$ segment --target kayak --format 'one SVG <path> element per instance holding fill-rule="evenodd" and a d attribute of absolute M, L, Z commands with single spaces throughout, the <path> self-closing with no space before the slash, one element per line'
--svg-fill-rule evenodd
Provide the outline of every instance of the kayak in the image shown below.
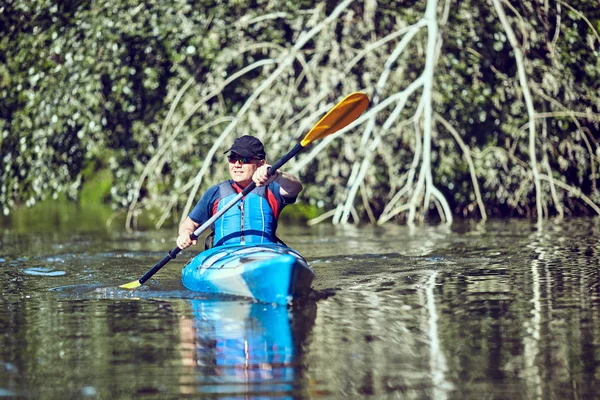
<path fill-rule="evenodd" d="M 223 294 L 247 297 L 265 303 L 287 304 L 292 299 L 304 295 L 310 291 L 312 282 L 315 276 L 314 270 L 298 252 L 286 246 L 277 244 L 243 245 L 222 245 L 209 249 L 199 254 L 185 265 L 182 272 L 182 281 L 184 286 L 193 291 L 211 294 Z"/>

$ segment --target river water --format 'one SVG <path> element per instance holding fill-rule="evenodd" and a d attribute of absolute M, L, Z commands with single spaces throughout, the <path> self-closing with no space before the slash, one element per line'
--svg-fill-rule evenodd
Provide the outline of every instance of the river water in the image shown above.
<path fill-rule="evenodd" d="M 600 278 L 599 261 L 600 219 L 577 219 L 538 225 L 516 220 L 409 228 L 390 224 L 382 228 L 317 226 L 280 229 L 280 236 L 308 259 L 317 273 L 312 296 L 289 308 L 234 299 L 211 299 L 185 289 L 180 282 L 181 268 L 200 248 L 186 250 L 137 291 L 120 290 L 117 286 L 139 278 L 174 246 L 174 230 L 129 233 L 100 230 L 27 232 L 0 227 L 0 398 L 72 399 L 185 398 L 253 399 L 258 398 L 303 398 L 510 399 L 595 398 L 600 391 Z"/>

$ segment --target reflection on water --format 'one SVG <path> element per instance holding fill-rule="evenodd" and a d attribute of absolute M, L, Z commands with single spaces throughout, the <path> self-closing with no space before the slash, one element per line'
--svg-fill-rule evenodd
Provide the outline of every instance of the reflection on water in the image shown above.
<path fill-rule="evenodd" d="M 525 221 L 502 221 L 483 224 L 455 224 L 451 227 L 326 227 L 282 229 L 282 237 L 312 263 L 317 275 L 313 299 L 288 309 L 236 299 L 218 302 L 187 290 L 180 284 L 180 269 L 196 251 L 186 250 L 136 292 L 117 289 L 147 271 L 171 247 L 173 232 L 25 235 L 5 229 L 0 234 L 0 396 L 30 398 L 320 398 L 501 399 L 594 398 L 600 389 L 600 220 L 584 219 L 536 226 Z"/>
<path fill-rule="evenodd" d="M 189 344 L 182 358 L 184 364 L 192 369 L 185 377 L 192 377 L 192 381 L 181 381 L 186 393 L 213 393 L 223 395 L 238 395 L 243 394 L 255 396 L 266 395 L 282 398 L 292 398 L 299 372 L 303 342 L 314 322 L 316 307 L 315 303 L 304 305 L 301 309 L 295 308 L 275 307 L 271 305 L 200 300 L 191 300 L 193 318 L 187 329 L 182 329 L 182 342 Z"/>

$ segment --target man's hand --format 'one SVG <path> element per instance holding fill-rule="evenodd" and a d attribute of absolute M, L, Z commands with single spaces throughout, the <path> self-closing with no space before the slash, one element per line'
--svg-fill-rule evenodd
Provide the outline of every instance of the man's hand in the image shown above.
<path fill-rule="evenodd" d="M 266 186 L 270 183 L 276 180 L 280 174 L 277 170 L 274 175 L 269 176 L 268 172 L 269 164 L 264 164 L 257 169 L 253 175 L 253 181 L 256 183 L 257 187 Z"/>
<path fill-rule="evenodd" d="M 196 245 L 198 241 L 197 240 L 191 241 L 190 236 L 200 225 L 196 223 L 188 217 L 182 222 L 179 228 L 178 232 L 178 236 L 176 242 L 178 247 L 182 250 L 192 245 Z"/>
<path fill-rule="evenodd" d="M 191 241 L 190 236 L 191 232 L 187 232 L 180 233 L 176 241 L 178 247 L 183 250 L 184 249 L 193 245 L 196 245 L 198 241 L 196 240 Z"/>

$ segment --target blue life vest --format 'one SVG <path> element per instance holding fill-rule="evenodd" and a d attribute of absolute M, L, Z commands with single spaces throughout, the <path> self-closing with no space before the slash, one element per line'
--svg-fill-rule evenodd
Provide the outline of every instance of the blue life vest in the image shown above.
<path fill-rule="evenodd" d="M 226 244 L 245 244 L 268 243 L 276 243 L 276 238 L 275 233 L 277 226 L 277 221 L 267 199 L 267 188 L 263 186 L 256 188 L 242 199 L 239 203 L 232 207 L 227 211 L 214 224 L 214 246 L 218 246 Z M 229 181 L 219 183 L 219 198 L 217 211 L 221 209 L 238 194 L 231 185 Z"/>

